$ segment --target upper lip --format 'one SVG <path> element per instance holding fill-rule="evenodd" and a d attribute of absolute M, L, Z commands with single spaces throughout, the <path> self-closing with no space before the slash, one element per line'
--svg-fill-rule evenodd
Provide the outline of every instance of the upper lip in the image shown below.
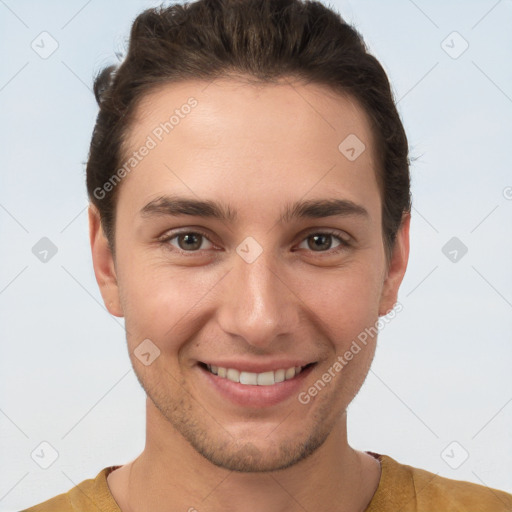
<path fill-rule="evenodd" d="M 237 361 L 217 360 L 200 361 L 204 364 L 211 365 L 228 369 L 230 368 L 253 373 L 260 373 L 282 369 L 287 369 L 293 367 L 303 367 L 309 364 L 315 363 L 317 361 L 309 360 L 310 361 L 288 359 L 286 360 L 259 361 L 235 360 Z"/>

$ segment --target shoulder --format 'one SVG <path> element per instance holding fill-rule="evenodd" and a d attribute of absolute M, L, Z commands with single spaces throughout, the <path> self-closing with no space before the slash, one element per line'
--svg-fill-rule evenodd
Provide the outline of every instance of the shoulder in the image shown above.
<path fill-rule="evenodd" d="M 46 501 L 24 510 L 20 512 L 73 512 L 75 511 L 69 499 L 68 493 L 64 494 L 61 494 L 50 499 Z"/>
<path fill-rule="evenodd" d="M 43 502 L 26 509 L 20 512 L 96 512 L 100 510 L 103 512 L 121 512 L 110 492 L 107 482 L 107 478 L 108 474 L 120 466 L 111 466 L 101 470 L 95 478 L 85 480 L 68 491 Z"/>
<path fill-rule="evenodd" d="M 400 463 L 386 455 L 380 455 L 383 476 L 387 472 L 384 484 L 388 487 L 387 492 L 395 490 L 400 498 L 403 511 L 428 512 L 435 510 L 440 512 L 444 511 L 457 512 L 512 512 L 512 494 L 499 490 L 475 483 L 447 478 L 423 469 Z"/>
<path fill-rule="evenodd" d="M 416 493 L 418 504 L 427 507 L 433 503 L 438 503 L 448 510 L 461 511 L 500 512 L 512 512 L 512 495 L 500 490 L 474 483 L 446 478 L 419 468 L 411 468 L 411 473 Z"/>

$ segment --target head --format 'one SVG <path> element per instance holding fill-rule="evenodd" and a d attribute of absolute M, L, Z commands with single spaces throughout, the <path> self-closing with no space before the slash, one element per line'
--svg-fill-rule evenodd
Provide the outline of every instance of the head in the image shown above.
<path fill-rule="evenodd" d="M 213 464 L 240 471 L 261 471 L 285 468 L 307 457 L 323 444 L 364 382 L 374 355 L 376 336 L 372 336 L 330 382 L 307 403 L 296 398 L 327 372 L 360 334 L 393 308 L 407 263 L 411 203 L 407 141 L 384 70 L 375 58 L 369 54 L 359 34 L 332 11 L 317 2 L 294 0 L 201 0 L 194 3 L 144 11 L 133 23 L 127 55 L 121 65 L 106 68 L 96 78 L 95 91 L 100 109 L 93 134 L 87 167 L 91 243 L 95 272 L 106 306 L 113 315 L 125 317 L 128 346 L 135 372 L 162 421 Z M 206 364 L 238 362 L 263 369 L 276 360 L 308 366 L 294 396 L 265 405 L 235 403 L 212 387 Z M 137 355 L 138 347 L 149 348 L 151 363 L 145 365 Z"/>

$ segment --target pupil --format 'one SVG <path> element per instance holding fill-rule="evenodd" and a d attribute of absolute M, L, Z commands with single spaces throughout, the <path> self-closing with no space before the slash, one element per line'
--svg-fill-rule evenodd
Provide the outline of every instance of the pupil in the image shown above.
<path fill-rule="evenodd" d="M 197 249 L 200 247 L 201 243 L 200 239 L 201 235 L 199 235 L 192 233 L 187 233 L 185 234 L 184 234 L 179 237 L 180 241 L 181 242 L 181 241 L 185 242 L 185 246 L 184 248 L 180 242 L 180 244 L 179 244 L 182 249 L 186 250 Z"/>
<path fill-rule="evenodd" d="M 311 237 L 310 238 L 314 239 L 314 243 L 312 247 L 309 243 L 311 249 L 316 250 L 329 249 L 331 245 L 331 238 L 330 240 L 331 235 L 315 235 Z"/>

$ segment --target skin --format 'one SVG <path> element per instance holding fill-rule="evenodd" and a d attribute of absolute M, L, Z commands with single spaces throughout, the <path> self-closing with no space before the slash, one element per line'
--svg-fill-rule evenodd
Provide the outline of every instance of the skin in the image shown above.
<path fill-rule="evenodd" d="M 115 259 L 101 230 L 97 209 L 89 207 L 90 237 L 95 275 L 109 313 L 125 318 L 128 346 L 134 370 L 148 397 L 146 444 L 141 456 L 108 475 L 108 486 L 123 512 L 184 510 L 213 511 L 294 511 L 312 510 L 364 511 L 381 479 L 378 460 L 348 445 L 346 409 L 363 384 L 375 352 L 376 338 L 369 338 L 367 345 L 307 404 L 300 403 L 296 395 L 276 405 L 258 408 L 233 405 L 199 377 L 198 362 L 226 357 L 250 359 L 295 357 L 317 363 L 300 388 L 306 391 L 347 351 L 358 335 L 393 308 L 406 269 L 409 252 L 409 214 L 405 214 L 388 264 L 385 256 L 381 214 L 382 202 L 375 174 L 377 162 L 369 119 L 354 99 L 336 94 L 321 85 L 294 83 L 284 79 L 278 84 L 250 85 L 232 76 L 207 84 L 196 80 L 167 85 L 143 97 L 127 138 L 126 152 L 137 150 L 158 125 L 193 96 L 199 104 L 122 180 L 117 201 Z M 234 221 L 187 215 L 142 217 L 140 210 L 148 203 L 165 194 L 223 202 L 238 215 Z M 343 198 L 366 208 L 368 216 L 334 216 L 278 222 L 285 204 L 300 200 Z M 337 147 L 350 134 L 356 134 L 367 148 L 355 161 L 349 161 Z M 263 251 L 253 263 L 247 263 L 235 250 L 248 235 L 257 240 Z M 161 354 L 147 367 L 133 353 L 144 339 L 151 339 Z M 183 228 L 190 233 L 200 228 L 209 238 L 198 238 L 199 249 L 190 250 L 178 237 L 161 242 Z M 341 242 L 334 235 L 317 251 L 311 237 L 333 229 L 350 244 L 337 252 Z"/>

